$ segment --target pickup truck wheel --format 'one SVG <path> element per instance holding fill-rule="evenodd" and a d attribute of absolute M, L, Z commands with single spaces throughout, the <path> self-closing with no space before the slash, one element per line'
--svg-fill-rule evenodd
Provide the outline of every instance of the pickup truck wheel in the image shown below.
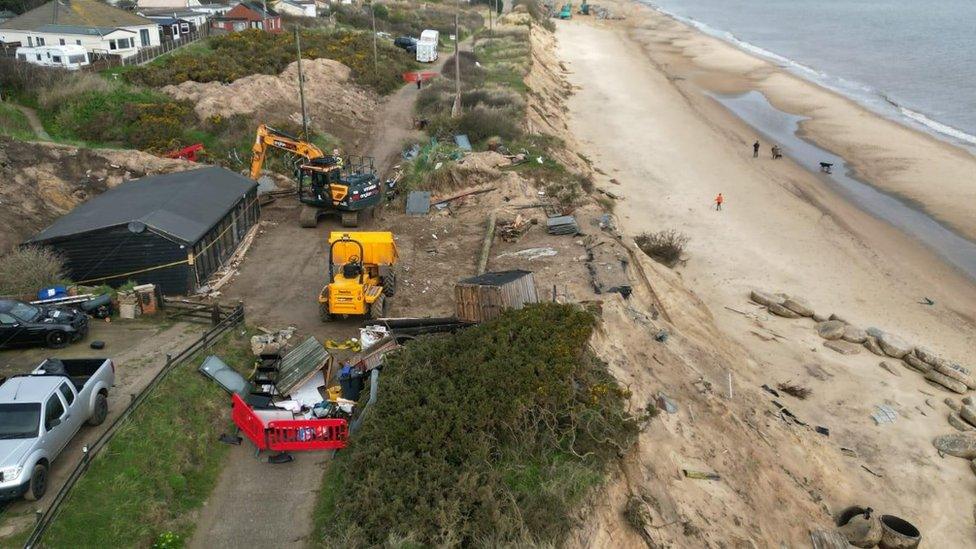
<path fill-rule="evenodd" d="M 48 347 L 56 349 L 65 347 L 69 343 L 69 338 L 67 333 L 61 330 L 56 330 L 48 333 L 46 337 L 46 342 Z"/>
<path fill-rule="evenodd" d="M 43 497 L 47 489 L 48 483 L 48 470 L 46 466 L 42 464 L 36 464 L 32 472 L 28 489 L 24 495 L 25 499 L 32 501 L 36 501 Z"/>
<path fill-rule="evenodd" d="M 98 393 L 95 398 L 94 407 L 92 414 L 86 423 L 91 426 L 97 426 L 103 423 L 107 416 L 108 410 L 107 398 L 104 394 Z"/>

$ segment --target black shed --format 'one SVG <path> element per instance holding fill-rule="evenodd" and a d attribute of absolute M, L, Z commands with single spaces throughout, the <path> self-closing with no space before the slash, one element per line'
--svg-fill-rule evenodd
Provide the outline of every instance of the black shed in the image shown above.
<path fill-rule="evenodd" d="M 258 222 L 257 183 L 224 168 L 208 167 L 200 169 L 147 177 L 126 182 L 82 204 L 39 233 L 24 244 L 50 247 L 63 255 L 70 278 L 79 283 L 120 285 L 129 280 L 156 284 L 164 294 L 176 295 L 193 293 L 232 255 L 250 228 Z"/>

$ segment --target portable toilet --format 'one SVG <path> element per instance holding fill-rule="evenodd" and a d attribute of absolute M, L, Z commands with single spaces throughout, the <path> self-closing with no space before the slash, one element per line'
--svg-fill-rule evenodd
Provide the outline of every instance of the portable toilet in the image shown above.
<path fill-rule="evenodd" d="M 422 32 L 416 47 L 416 58 L 418 62 L 430 63 L 436 61 L 438 58 L 439 32 L 436 30 L 427 29 Z"/>

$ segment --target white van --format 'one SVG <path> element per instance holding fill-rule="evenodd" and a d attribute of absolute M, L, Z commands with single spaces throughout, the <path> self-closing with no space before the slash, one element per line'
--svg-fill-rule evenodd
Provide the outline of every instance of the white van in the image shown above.
<path fill-rule="evenodd" d="M 52 46 L 18 47 L 16 51 L 16 59 L 34 64 L 49 67 L 59 67 L 71 70 L 75 70 L 90 64 L 90 58 L 86 49 L 79 45 L 50 45 Z"/>
<path fill-rule="evenodd" d="M 418 62 L 430 63 L 436 61 L 438 58 L 439 32 L 436 30 L 427 29 L 422 32 L 416 47 L 416 58 Z"/>

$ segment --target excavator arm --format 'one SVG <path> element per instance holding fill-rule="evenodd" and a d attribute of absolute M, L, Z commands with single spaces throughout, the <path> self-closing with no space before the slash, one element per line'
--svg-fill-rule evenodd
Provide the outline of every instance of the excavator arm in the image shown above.
<path fill-rule="evenodd" d="M 257 180 L 260 175 L 266 156 L 269 147 L 280 149 L 310 161 L 325 156 L 324 152 L 315 145 L 284 133 L 263 124 L 258 127 L 252 151 L 252 157 L 250 173 L 251 178 Z"/>

